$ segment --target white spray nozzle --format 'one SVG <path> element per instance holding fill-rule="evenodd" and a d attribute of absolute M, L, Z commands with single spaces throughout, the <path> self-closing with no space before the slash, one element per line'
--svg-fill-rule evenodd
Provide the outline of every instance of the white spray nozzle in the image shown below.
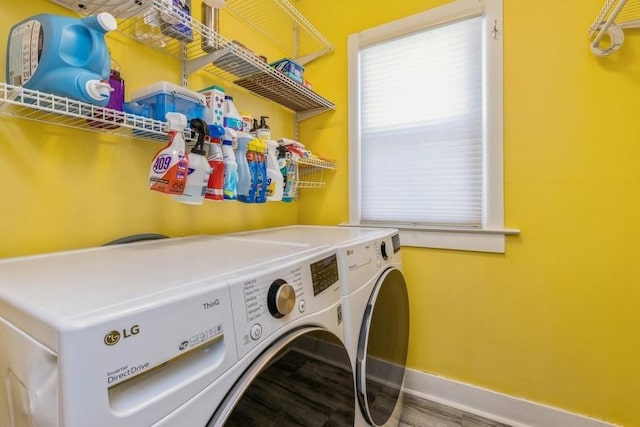
<path fill-rule="evenodd" d="M 187 119 L 184 114 L 172 112 L 166 113 L 166 118 L 168 125 L 168 129 L 170 130 L 183 131 L 187 126 Z"/>

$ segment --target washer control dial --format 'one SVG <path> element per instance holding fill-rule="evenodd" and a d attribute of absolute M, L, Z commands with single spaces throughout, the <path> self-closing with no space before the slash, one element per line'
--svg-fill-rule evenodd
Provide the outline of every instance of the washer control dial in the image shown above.
<path fill-rule="evenodd" d="M 278 318 L 283 317 L 291 312 L 295 306 L 296 300 L 295 289 L 283 279 L 277 279 L 270 286 L 267 297 L 267 303 L 269 311 L 273 317 Z"/>

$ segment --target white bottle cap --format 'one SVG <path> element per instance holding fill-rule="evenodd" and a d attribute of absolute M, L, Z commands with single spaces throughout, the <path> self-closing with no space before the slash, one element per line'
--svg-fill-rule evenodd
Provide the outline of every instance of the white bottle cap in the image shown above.
<path fill-rule="evenodd" d="M 226 3 L 225 0 L 203 0 L 203 4 L 204 3 L 213 8 L 220 8 L 224 7 Z"/>
<path fill-rule="evenodd" d="M 89 97 L 97 101 L 103 101 L 110 96 L 110 92 L 113 90 L 110 85 L 106 82 L 99 80 L 88 80 L 85 85 L 85 89 Z"/>
<path fill-rule="evenodd" d="M 100 26 L 106 31 L 113 31 L 117 29 L 117 22 L 114 17 L 110 13 L 106 12 L 102 12 L 97 15 L 97 19 Z"/>

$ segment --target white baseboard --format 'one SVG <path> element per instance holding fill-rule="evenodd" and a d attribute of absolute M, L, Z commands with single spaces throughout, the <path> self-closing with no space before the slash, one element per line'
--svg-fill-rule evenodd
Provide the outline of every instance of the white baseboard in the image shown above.
<path fill-rule="evenodd" d="M 516 427 L 527 427 L 531 426 L 540 427 L 612 427 L 616 425 L 538 403 L 499 393 L 489 390 L 411 369 L 407 369 L 405 376 L 405 392 L 429 400 Z"/>

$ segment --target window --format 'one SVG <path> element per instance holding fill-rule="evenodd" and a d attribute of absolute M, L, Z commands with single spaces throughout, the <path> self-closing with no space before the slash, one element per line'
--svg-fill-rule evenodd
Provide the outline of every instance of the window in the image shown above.
<path fill-rule="evenodd" d="M 504 252 L 504 235 L 517 231 L 503 229 L 502 128 L 502 0 L 458 0 L 440 7 L 349 36 L 349 84 L 350 224 L 392 227 L 400 228 L 404 245 L 496 252 Z"/>

